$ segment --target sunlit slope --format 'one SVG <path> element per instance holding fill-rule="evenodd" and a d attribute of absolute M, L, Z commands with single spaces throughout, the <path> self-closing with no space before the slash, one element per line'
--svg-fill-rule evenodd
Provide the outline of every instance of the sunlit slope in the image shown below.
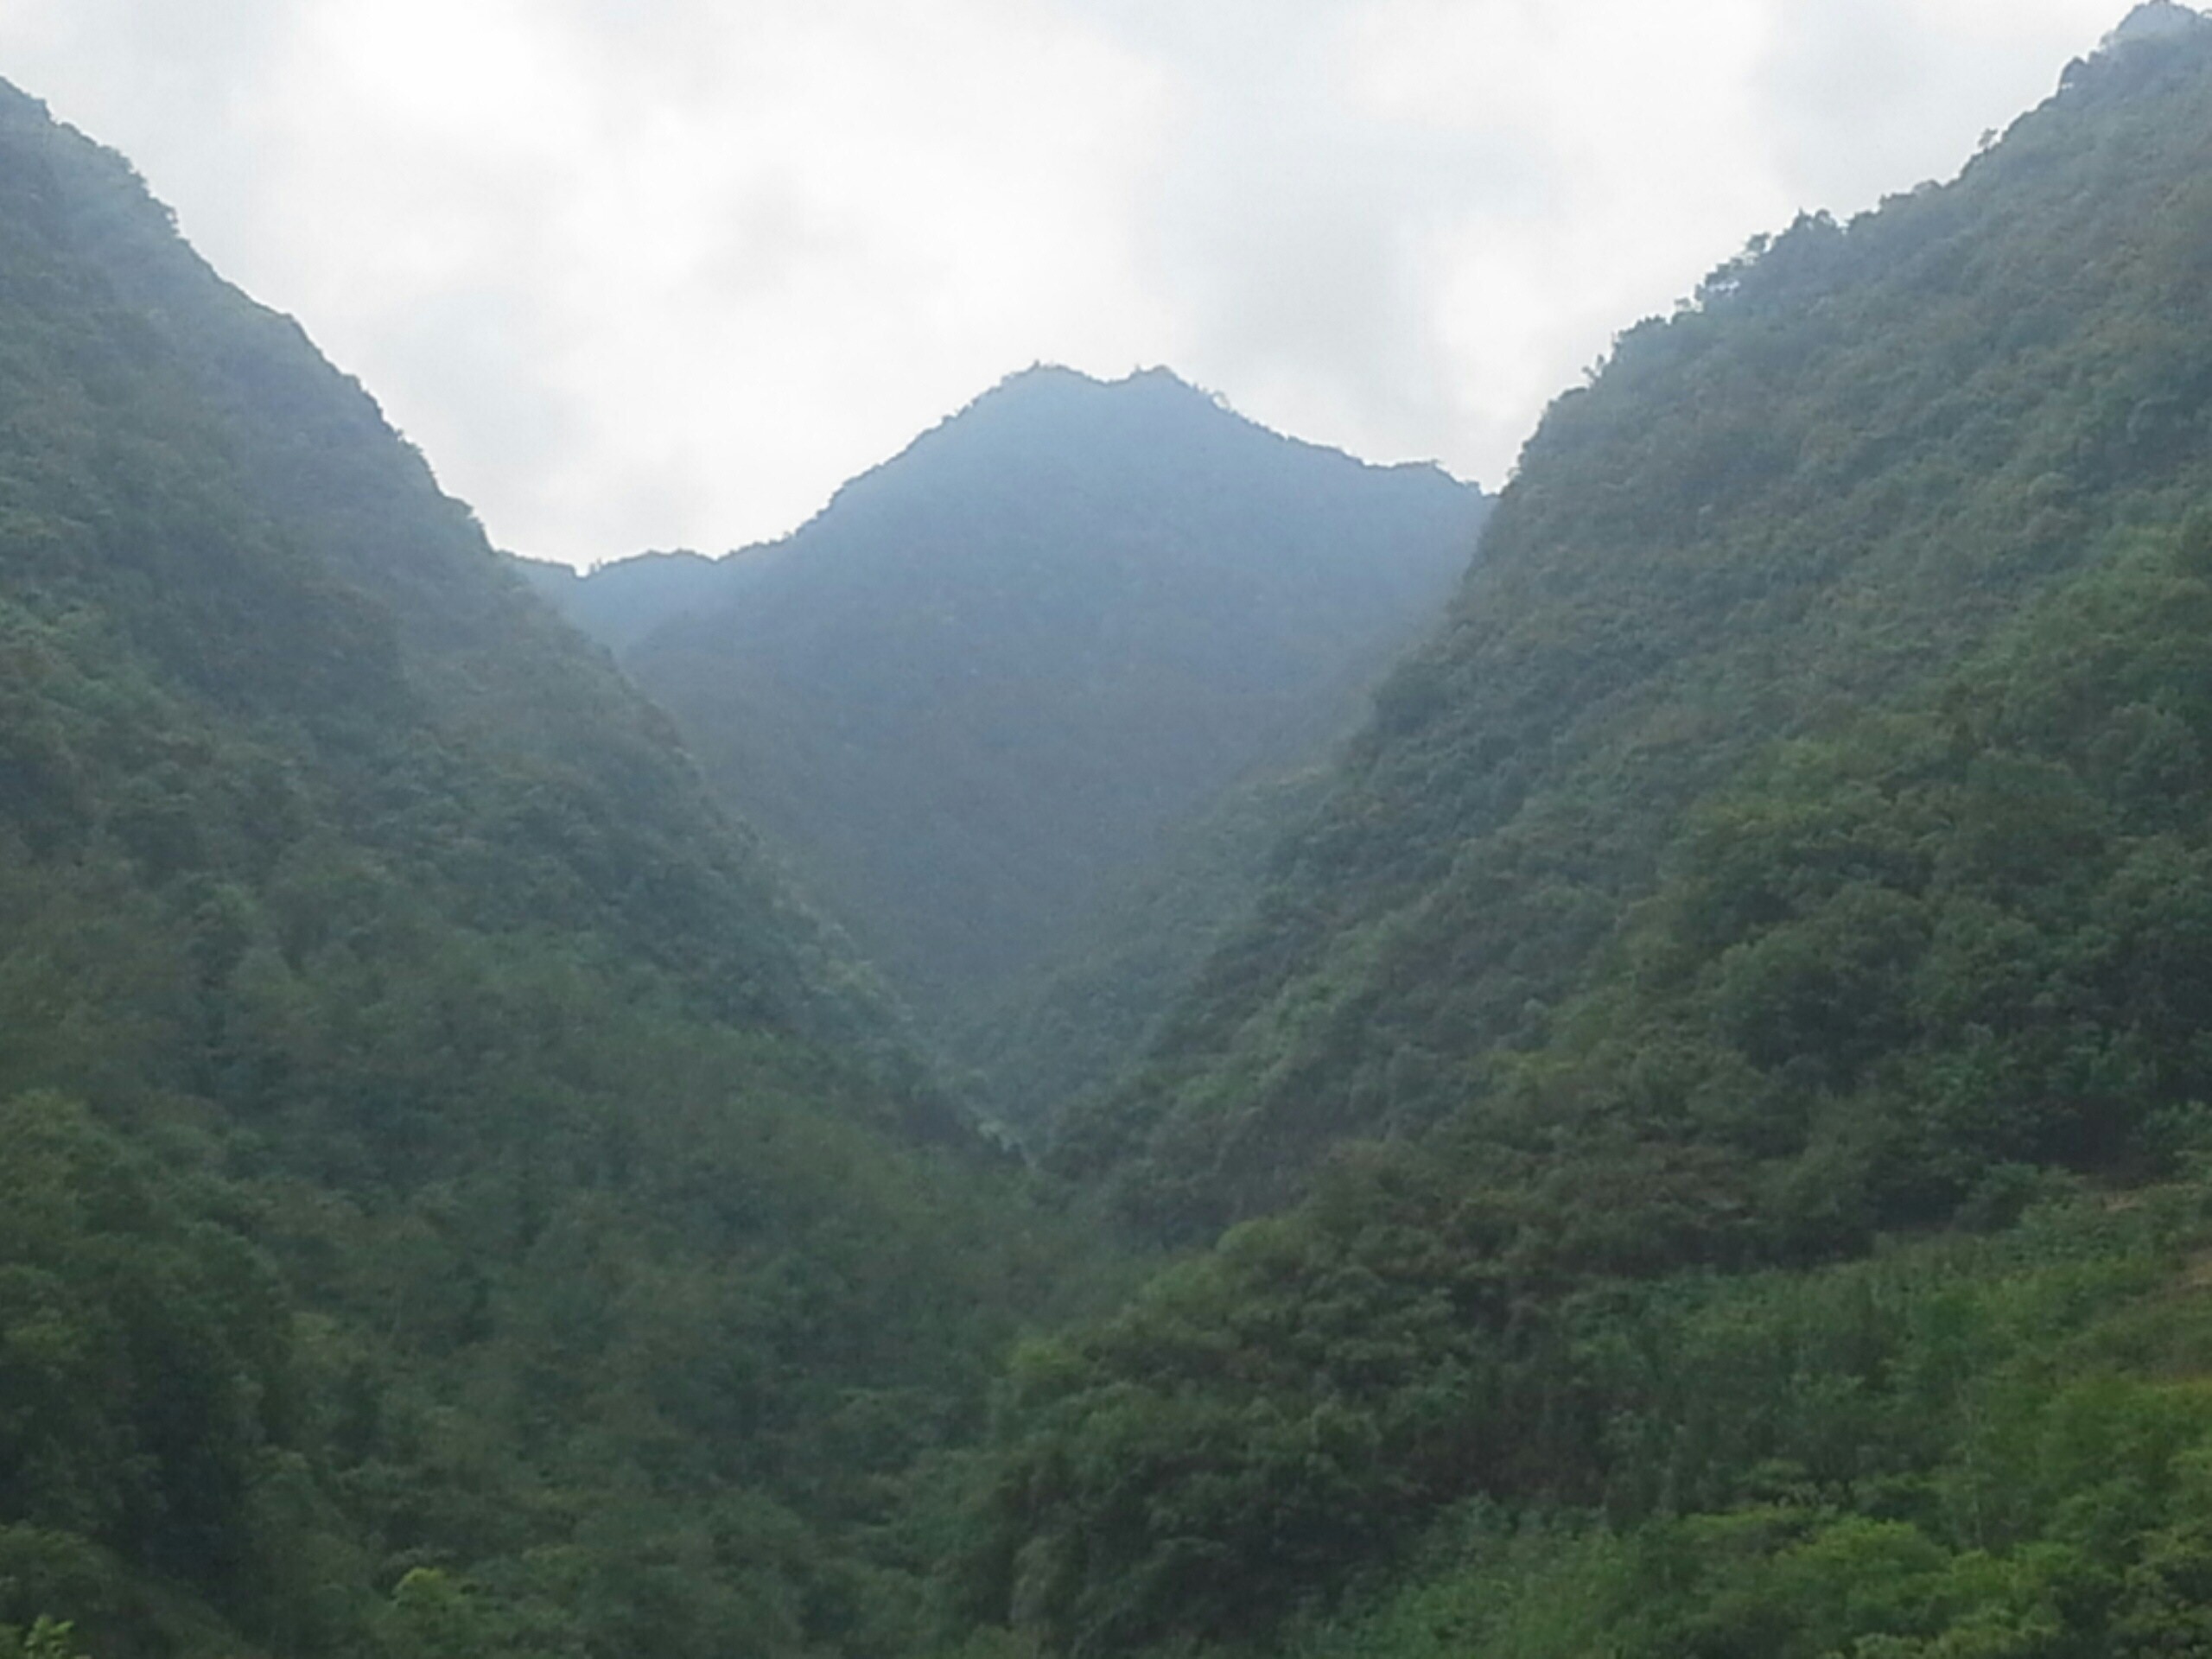
<path fill-rule="evenodd" d="M 926 1458 L 975 1433 L 998 1349 L 1066 1277 L 1066 1242 L 927 1087 L 867 987 L 711 799 L 660 715 L 529 593 L 357 385 L 198 261 L 125 165 L 0 86 L 0 1634 L 51 1613 L 103 1656 L 259 1652 L 348 1654 L 912 1652 L 918 1553 L 892 1523 Z"/>
<path fill-rule="evenodd" d="M 1353 717 L 1366 685 L 1435 615 L 1472 553 L 1484 498 L 1431 467 L 1377 467 L 1264 430 L 1160 370 L 1107 385 L 1064 369 L 1036 369 L 1012 378 L 840 493 L 819 516 L 784 542 L 723 561 L 724 600 L 703 598 L 696 566 L 671 559 L 606 567 L 562 596 L 572 616 L 615 645 L 637 682 L 668 709 L 723 796 L 739 804 L 919 1010 L 964 1017 L 1022 983 L 1111 887 L 1156 856 L 1163 834 L 1250 772 L 1302 760 Z M 671 592 L 673 620 L 647 633 L 634 620 L 649 579 Z"/>
<path fill-rule="evenodd" d="M 1832 732 L 1865 709 L 1913 699 L 2049 584 L 2113 559 L 2135 527 L 2176 524 L 2212 485 L 2205 398 L 2212 385 L 2212 105 L 2202 28 L 2118 47 L 2069 71 L 2063 90 L 1944 188 L 1924 187 L 1846 226 L 1809 218 L 1713 274 L 1692 307 L 1629 331 L 1593 383 L 1559 398 L 1528 447 L 1443 633 L 1394 674 L 1315 826 L 1283 851 L 1260 922 L 1217 957 L 1135 1087 L 1070 1129 L 1065 1166 L 1118 1183 L 1132 1211 L 1171 1231 L 1195 1232 L 1283 1201 L 1332 1142 L 1430 1125 L 1489 1096 L 1508 1057 L 1559 1039 L 1558 1007 L 1596 972 L 1620 972 L 1617 944 L 1690 823 L 1689 811 L 1776 738 Z"/>

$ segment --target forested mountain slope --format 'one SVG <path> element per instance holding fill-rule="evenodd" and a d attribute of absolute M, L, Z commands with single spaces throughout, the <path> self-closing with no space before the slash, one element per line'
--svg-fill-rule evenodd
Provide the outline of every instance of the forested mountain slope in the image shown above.
<path fill-rule="evenodd" d="M 772 1655 L 1357 1659 L 2101 1659 L 2212 1645 L 2212 23 L 2158 4 L 1963 174 L 1845 227 L 1810 219 L 1722 270 L 1681 315 L 1638 327 L 1534 436 L 1444 632 L 1400 670 L 1241 934 L 1166 1031 L 1145 1082 L 1082 1115 L 1058 1152 L 1141 1224 L 1202 1247 L 1102 1317 L 1116 1268 L 987 1153 L 921 1081 L 867 984 L 707 798 L 661 719 L 537 603 L 354 386 L 197 262 L 125 167 L 0 88 L 0 1659 Z M 922 610 L 896 609 L 859 661 L 895 670 Z M 911 521 L 885 468 L 833 508 Z M 1113 393 L 1050 375 L 1005 392 Z M 795 543 L 734 576 L 780 582 Z"/>
<path fill-rule="evenodd" d="M 1064 1166 L 1120 1181 L 1131 1212 L 1185 1236 L 1281 1202 L 1332 1142 L 1430 1125 L 1493 1093 L 1512 1056 L 1558 1040 L 1562 1004 L 1596 972 L 1615 972 L 1627 920 L 1694 840 L 1694 809 L 1776 738 L 1832 732 L 1859 711 L 1933 688 L 2035 593 L 2115 557 L 2133 529 L 2175 524 L 2212 481 L 2204 399 L 2212 385 L 2212 143 L 2201 27 L 2120 46 L 2069 72 L 2065 89 L 1944 188 L 1925 187 L 1845 227 L 1812 216 L 1713 274 L 1693 306 L 1629 330 L 1593 384 L 1560 397 L 1530 442 L 1445 629 L 1393 675 L 1315 825 L 1281 855 L 1257 924 L 1217 957 L 1135 1087 L 1070 1128 Z"/>
<path fill-rule="evenodd" d="M 1271 851 L 1316 808 L 1326 787 L 1334 746 L 1324 745 L 1303 766 L 1265 769 L 1242 780 L 1158 836 L 1150 861 L 1107 887 L 1030 974 L 931 1028 L 952 1076 L 993 1117 L 1017 1129 L 1032 1147 L 1049 1146 L 1054 1123 L 1082 1102 L 1116 1087 L 1149 1051 L 1152 1042 L 1209 957 L 1243 921 L 1262 887 Z"/>
<path fill-rule="evenodd" d="M 1398 675 L 1321 822 L 1278 866 L 1269 927 L 1223 957 L 1143 1094 L 1083 1125 L 1140 1217 L 1192 1230 L 1305 1185 L 1300 1203 L 1230 1231 L 1109 1319 L 1027 1348 L 1017 1361 L 963 1570 L 970 1609 L 1055 1653 L 1588 1656 L 2052 1659 L 2202 1650 L 2212 1597 L 2212 23 L 2155 6 L 1948 188 L 1919 191 L 1846 228 L 1809 220 L 1719 273 L 1694 309 L 1631 332 L 1592 385 L 1563 397 L 1529 448 L 1447 635 Z M 1313 1166 L 1332 1139 L 1400 1130 Z"/>
<path fill-rule="evenodd" d="M 918 1075 L 871 992 L 710 799 L 661 716 L 528 592 L 360 389 L 197 260 L 127 167 L 0 84 L 0 1630 L 53 1614 L 105 1656 L 256 1652 L 402 1655 L 910 1652 L 927 1553 L 901 1521 L 931 1458 L 976 1431 L 999 1347 L 1072 1278 L 1066 1240 Z"/>
<path fill-rule="evenodd" d="M 724 797 L 741 804 L 911 1002 L 937 1022 L 977 1019 L 1069 941 L 1091 906 L 1159 854 L 1163 836 L 1248 774 L 1303 760 L 1357 717 L 1367 685 L 1434 617 L 1472 553 L 1485 499 L 1431 467 L 1376 467 L 1265 431 L 1160 370 L 1106 385 L 1063 369 L 1038 368 L 1012 378 L 840 493 L 819 516 L 784 542 L 721 561 L 727 598 L 711 603 L 695 563 L 665 557 L 603 567 L 585 580 L 539 579 L 581 625 L 616 647 L 636 682 L 667 709 Z M 645 632 L 639 606 L 652 589 L 667 594 L 671 620 Z"/>

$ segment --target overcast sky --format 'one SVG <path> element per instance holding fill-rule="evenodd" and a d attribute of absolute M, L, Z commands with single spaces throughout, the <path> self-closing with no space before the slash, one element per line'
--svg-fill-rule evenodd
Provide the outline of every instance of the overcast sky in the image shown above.
<path fill-rule="evenodd" d="M 1547 401 L 1637 317 L 1664 309 L 1752 235 L 1816 207 L 1844 214 L 1961 166 L 1981 136 L 2039 101 L 2126 10 L 2126 0 L 0 0 L 0 73 L 132 159 L 225 275 L 304 323 L 329 356 L 363 378 L 503 546 L 585 563 L 652 546 L 720 550 L 794 528 L 836 487 L 1013 370 L 1045 359 L 1109 376 L 1163 363 L 1265 423 L 1376 460 L 1430 458 L 1495 487 Z"/>

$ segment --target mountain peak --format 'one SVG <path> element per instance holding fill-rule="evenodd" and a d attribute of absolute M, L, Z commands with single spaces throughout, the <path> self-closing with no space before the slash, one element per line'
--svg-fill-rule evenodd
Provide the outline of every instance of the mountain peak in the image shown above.
<path fill-rule="evenodd" d="M 2101 51 L 2144 41 L 2177 38 L 2207 27 L 2212 21 L 2195 8 L 2177 3 L 2177 0 L 2142 0 L 2099 45 Z"/>
<path fill-rule="evenodd" d="M 1292 765 L 1356 716 L 1370 671 L 1433 619 L 1472 553 L 1484 499 L 1444 474 L 1383 468 L 1268 430 L 1161 367 L 1104 381 L 1068 367 L 1038 365 L 1010 376 L 836 493 L 822 512 L 771 550 L 706 568 L 700 592 L 645 562 L 609 567 L 556 595 L 671 712 L 710 777 L 743 801 L 919 1008 L 966 1017 L 1071 939 L 1089 903 L 1133 871 L 1168 830 L 1260 766 Z"/>
<path fill-rule="evenodd" d="M 1217 395 L 1201 390 L 1162 365 L 1136 369 L 1117 378 L 1101 378 L 1068 365 L 1039 362 L 1006 376 L 941 424 L 950 424 L 983 410 L 1017 410 L 1028 416 L 1041 408 L 1074 411 L 1122 408 L 1159 408 L 1173 404 L 1233 414 Z"/>

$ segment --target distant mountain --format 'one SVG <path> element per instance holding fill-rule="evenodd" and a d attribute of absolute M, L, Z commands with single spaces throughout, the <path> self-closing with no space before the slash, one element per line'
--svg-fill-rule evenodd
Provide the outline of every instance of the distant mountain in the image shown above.
<path fill-rule="evenodd" d="M 931 1088 L 871 982 L 705 791 L 665 719 L 531 594 L 359 386 L 199 260 L 128 167 L 0 82 L 0 1655 L 48 1615 L 105 1659 L 245 1653 L 675 1655 L 916 1651 L 925 1568 L 886 1529 L 891 1496 L 981 1423 L 995 1358 L 1061 1280 L 1067 1233 L 1023 1200 L 1006 1164 Z M 73 1651 L 51 1629 L 26 1639 L 35 1655 Z"/>
<path fill-rule="evenodd" d="M 741 805 L 916 1007 L 937 1021 L 981 1020 L 1076 937 L 1090 909 L 1159 855 L 1170 832 L 1240 780 L 1305 760 L 1358 717 L 1367 685 L 1434 617 L 1471 556 L 1486 499 L 1431 466 L 1378 467 L 1264 430 L 1162 370 L 1105 384 L 1061 368 L 1017 374 L 839 493 L 819 516 L 784 542 L 709 566 L 667 556 L 609 564 L 579 580 L 542 572 L 539 584 L 669 712 L 724 798 Z"/>
<path fill-rule="evenodd" d="M 718 562 L 687 550 L 643 554 L 598 569 L 588 580 L 571 566 L 554 562 L 518 557 L 516 566 L 532 587 L 572 620 L 587 624 L 593 636 L 618 653 L 626 651 L 672 616 L 722 600 L 730 586 L 731 571 Z"/>

